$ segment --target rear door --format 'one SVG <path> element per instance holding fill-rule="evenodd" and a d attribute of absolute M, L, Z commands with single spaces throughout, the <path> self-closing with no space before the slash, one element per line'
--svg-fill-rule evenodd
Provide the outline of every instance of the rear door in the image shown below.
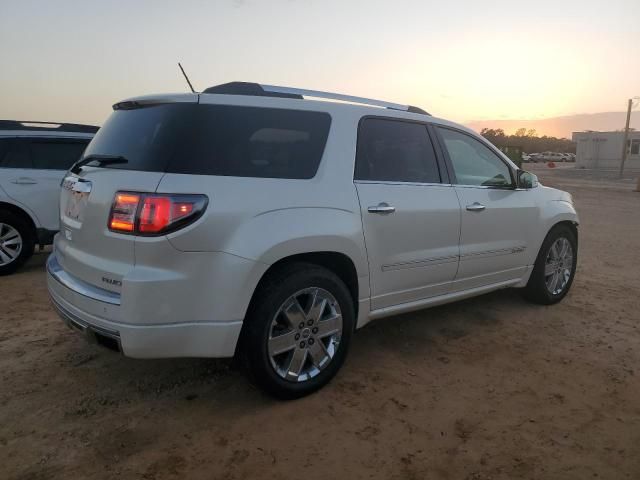
<path fill-rule="evenodd" d="M 42 137 L 19 137 L 12 140 L 10 145 L 0 163 L 0 184 L 7 194 L 17 202 L 25 206 L 35 214 L 43 228 L 51 230 L 57 230 L 59 225 L 58 202 L 61 181 L 66 171 L 73 163 L 79 159 L 89 140 L 83 139 L 50 138 Z"/>
<path fill-rule="evenodd" d="M 456 291 L 469 289 L 520 278 L 525 272 L 529 249 L 534 248 L 531 242 L 539 222 L 539 209 L 531 191 L 515 189 L 512 167 L 490 147 L 466 132 L 444 127 L 436 127 L 448 160 L 461 206 L 460 262 L 455 284 Z"/>
<path fill-rule="evenodd" d="M 355 184 L 359 198 L 370 270 L 371 296 L 371 309 L 375 310 L 447 293 L 455 276 L 458 262 L 460 225 L 460 206 L 454 189 L 447 181 L 443 165 L 438 164 L 427 126 L 420 123 L 375 117 L 369 117 L 362 120 L 359 127 L 355 176 Z"/>

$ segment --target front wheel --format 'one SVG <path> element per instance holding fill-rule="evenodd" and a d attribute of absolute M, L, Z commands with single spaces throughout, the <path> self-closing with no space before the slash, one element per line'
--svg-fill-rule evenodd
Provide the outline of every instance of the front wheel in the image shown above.
<path fill-rule="evenodd" d="M 539 253 L 532 273 L 524 291 L 526 298 L 536 303 L 547 305 L 556 303 L 563 299 L 568 292 L 574 279 L 577 262 L 577 239 L 573 230 L 565 225 L 558 225 L 550 231 L 544 241 Z"/>
<path fill-rule="evenodd" d="M 353 300 L 343 281 L 331 271 L 312 264 L 295 264 L 272 276 L 259 290 L 247 316 L 241 347 L 241 354 L 252 378 L 259 387 L 278 398 L 297 398 L 316 391 L 330 381 L 340 368 L 345 359 L 354 327 L 355 319 Z"/>

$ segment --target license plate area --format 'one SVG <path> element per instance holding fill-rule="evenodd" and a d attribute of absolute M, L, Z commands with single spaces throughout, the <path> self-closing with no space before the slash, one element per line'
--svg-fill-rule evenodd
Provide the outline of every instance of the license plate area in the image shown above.
<path fill-rule="evenodd" d="M 64 210 L 64 217 L 75 222 L 82 223 L 83 219 L 83 214 L 87 204 L 89 195 L 91 191 L 92 185 L 90 181 L 80 179 L 76 177 L 66 177 L 63 182 L 63 189 L 66 193 L 66 204 Z"/>

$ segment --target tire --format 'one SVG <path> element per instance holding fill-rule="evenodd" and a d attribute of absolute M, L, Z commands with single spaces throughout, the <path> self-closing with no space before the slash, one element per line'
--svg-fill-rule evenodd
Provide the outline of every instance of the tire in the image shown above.
<path fill-rule="evenodd" d="M 577 263 L 578 244 L 575 232 L 569 227 L 565 225 L 557 225 L 550 230 L 545 239 L 538 254 L 532 273 L 524 290 L 524 297 L 533 302 L 544 305 L 554 304 L 562 300 L 570 290 L 575 274 Z M 569 248 L 570 259 L 561 255 L 566 244 Z M 562 258 L 554 258 L 560 256 Z"/>
<path fill-rule="evenodd" d="M 292 399 L 307 395 L 321 388 L 335 376 L 345 360 L 355 325 L 355 310 L 353 301 L 348 289 L 342 280 L 331 271 L 313 264 L 297 263 L 284 268 L 268 278 L 256 293 L 248 312 L 242 334 L 240 353 L 244 365 L 254 383 L 269 394 L 281 399 Z M 314 305 L 323 306 L 322 312 L 315 314 L 319 309 L 311 310 Z M 295 305 L 301 306 L 302 312 Z"/>
<path fill-rule="evenodd" d="M 33 255 L 35 244 L 35 237 L 32 226 L 21 216 L 9 211 L 0 210 L 0 276 L 12 274 L 29 259 Z"/>

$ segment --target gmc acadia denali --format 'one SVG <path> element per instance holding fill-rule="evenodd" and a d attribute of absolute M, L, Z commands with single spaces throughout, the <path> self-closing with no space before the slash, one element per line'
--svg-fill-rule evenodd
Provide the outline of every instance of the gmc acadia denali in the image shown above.
<path fill-rule="evenodd" d="M 570 194 L 540 185 L 534 175 L 521 170 L 482 137 L 460 125 L 434 117 L 416 107 L 329 93 L 232 81 L 198 93 L 136 97 L 113 105 L 114 111 L 64 179 L 60 202 L 60 230 L 47 264 L 49 292 L 54 305 L 67 324 L 83 332 L 90 340 L 137 358 L 239 356 L 257 385 L 282 399 L 303 396 L 327 384 L 344 362 L 354 330 L 375 319 L 449 302 L 508 287 L 521 287 L 529 300 L 544 304 L 559 302 L 568 292 L 577 266 L 577 216 Z"/>

